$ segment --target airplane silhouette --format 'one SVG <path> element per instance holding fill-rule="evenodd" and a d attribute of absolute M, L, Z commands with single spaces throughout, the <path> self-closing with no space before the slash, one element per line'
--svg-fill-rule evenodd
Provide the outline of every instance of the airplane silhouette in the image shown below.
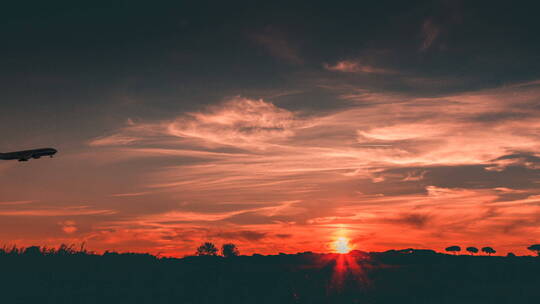
<path fill-rule="evenodd" d="M 31 158 L 38 159 L 43 156 L 48 156 L 53 157 L 53 155 L 57 153 L 57 150 L 53 148 L 43 148 L 41 149 L 28 150 L 5 153 L 0 153 L 0 159 L 3 160 L 13 160 L 17 159 L 19 161 L 27 161 Z"/>

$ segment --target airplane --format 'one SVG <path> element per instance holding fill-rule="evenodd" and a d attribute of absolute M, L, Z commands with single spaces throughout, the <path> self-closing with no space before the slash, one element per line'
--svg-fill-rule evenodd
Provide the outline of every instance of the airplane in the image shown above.
<path fill-rule="evenodd" d="M 41 149 L 28 150 L 5 153 L 0 153 L 0 160 L 14 160 L 16 159 L 21 162 L 23 161 L 27 161 L 31 158 L 38 159 L 43 156 L 48 156 L 53 157 L 53 155 L 57 153 L 57 150 L 53 148 L 43 148 Z"/>

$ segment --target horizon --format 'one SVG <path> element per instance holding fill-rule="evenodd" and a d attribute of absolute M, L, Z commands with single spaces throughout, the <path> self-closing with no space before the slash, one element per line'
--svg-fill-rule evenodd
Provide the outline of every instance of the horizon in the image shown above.
<path fill-rule="evenodd" d="M 0 86 L 2 139 L 0 153 L 48 147 L 59 150 L 55 156 L 26 161 L 0 160 L 0 243 L 26 247 L 84 243 L 89 250 L 147 253 L 180 256 L 193 253 L 202 242 L 235 243 L 243 254 L 346 251 L 382 252 L 398 248 L 428 248 L 443 253 L 448 246 L 494 247 L 498 254 L 532 255 L 527 247 L 540 241 L 540 23 L 533 10 L 501 1 L 470 2 L 460 1 L 395 1 L 342 5 L 314 1 L 283 5 L 276 3 L 150 3 L 135 0 L 128 3 L 39 3 L 6 5 L 1 32 L 6 45 L 0 49 Z"/>
<path fill-rule="evenodd" d="M 199 244 L 212 243 L 218 251 L 211 253 L 206 251 L 201 253 L 196 250 L 189 254 L 185 254 L 180 256 L 170 255 L 165 255 L 160 252 L 156 254 L 145 252 L 108 250 L 98 251 L 89 250 L 84 244 L 61 244 L 57 246 L 45 246 L 35 245 L 24 247 L 15 245 L 3 245 L 0 249 L 0 254 L 25 255 L 29 253 L 32 255 L 36 254 L 36 248 L 43 255 L 57 255 L 63 252 L 71 255 L 75 254 L 94 255 L 103 256 L 108 254 L 149 255 L 159 259 L 163 258 L 170 259 L 181 259 L 193 257 L 216 257 L 225 258 L 263 256 L 300 255 L 310 254 L 315 255 L 322 255 L 353 256 L 359 253 L 371 255 L 374 254 L 392 254 L 407 255 L 411 254 L 428 253 L 439 254 L 456 257 L 460 256 L 479 257 L 503 257 L 507 258 L 522 257 L 527 257 L 536 258 L 540 256 L 538 248 L 533 249 L 527 248 L 529 254 L 521 255 L 517 255 L 512 252 L 503 253 L 498 251 L 493 253 L 489 253 L 482 248 L 473 247 L 477 251 L 470 251 L 469 248 L 461 248 L 458 250 L 449 250 L 450 246 L 441 251 L 428 248 L 396 248 L 383 251 L 367 251 L 355 249 L 351 249 L 345 252 L 341 252 L 337 249 L 325 252 L 322 251 L 318 252 L 309 251 L 297 252 L 282 252 L 263 254 L 256 252 L 246 254 L 233 243 L 216 244 L 209 242 Z M 236 251 L 233 255 L 227 256 L 224 251 L 223 245 L 233 245 Z M 540 248 L 540 244 L 533 245 Z"/>

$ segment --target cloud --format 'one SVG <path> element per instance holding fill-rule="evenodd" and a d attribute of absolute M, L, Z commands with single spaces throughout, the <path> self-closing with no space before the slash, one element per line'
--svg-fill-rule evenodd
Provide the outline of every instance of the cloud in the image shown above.
<path fill-rule="evenodd" d="M 198 139 L 213 143 L 234 145 L 239 146 L 246 145 L 255 148 L 260 144 L 285 138 L 292 135 L 291 128 L 299 124 L 294 119 L 294 114 L 284 109 L 279 108 L 272 104 L 261 100 L 253 100 L 239 97 L 229 100 L 217 107 L 210 107 L 207 112 L 203 112 L 189 113 L 188 116 L 177 119 L 168 126 L 168 130 L 169 134 L 180 137 Z"/>
<path fill-rule="evenodd" d="M 26 201 L 6 201 L 0 202 L 0 205 L 25 205 L 30 204 L 35 202 L 36 201 L 28 200 Z"/>
<path fill-rule="evenodd" d="M 420 171 L 412 171 L 408 172 L 406 176 L 401 180 L 403 181 L 418 181 L 423 180 L 425 175 L 428 171 L 424 170 Z"/>
<path fill-rule="evenodd" d="M 403 214 L 397 217 L 385 219 L 383 221 L 388 223 L 404 225 L 412 227 L 418 229 L 422 229 L 426 227 L 431 218 L 431 216 L 424 214 L 410 213 L 412 214 Z"/>
<path fill-rule="evenodd" d="M 267 215 L 257 212 L 243 212 L 223 219 L 223 221 L 239 225 L 261 225 L 274 224 L 288 222 L 292 221 L 293 217 L 287 216 L 275 216 Z"/>
<path fill-rule="evenodd" d="M 270 26 L 257 33 L 251 35 L 251 39 L 260 45 L 266 50 L 273 56 L 277 58 L 282 59 L 292 64 L 302 64 L 304 61 L 300 55 L 297 46 L 295 46 L 287 36 L 285 32 L 275 27 L 270 27 Z"/>
<path fill-rule="evenodd" d="M 287 239 L 292 237 L 292 234 L 276 234 L 274 235 L 278 238 L 284 239 Z"/>
<path fill-rule="evenodd" d="M 177 145 L 214 147 L 218 145 L 225 145 L 236 146 L 240 148 L 248 147 L 254 149 L 264 149 L 267 143 L 287 138 L 293 135 L 293 128 L 301 127 L 302 122 L 297 120 L 292 112 L 275 106 L 271 103 L 260 100 L 256 100 L 239 97 L 235 97 L 218 105 L 210 106 L 204 111 L 186 113 L 173 120 L 153 123 L 129 124 L 119 133 L 91 140 L 88 145 L 95 146 L 124 146 L 136 143 Z M 167 153 L 171 154 L 184 153 L 187 149 L 178 150 L 158 148 L 151 149 L 137 150 L 159 153 Z M 218 152 L 196 151 L 192 150 L 191 153 L 224 153 L 225 151 Z M 154 141 L 161 137 L 161 141 Z M 170 137 L 164 139 L 164 135 Z"/>
<path fill-rule="evenodd" d="M 492 165 L 486 168 L 486 170 L 501 171 L 505 170 L 508 166 L 519 166 L 524 167 L 530 169 L 540 169 L 540 156 L 538 156 L 533 152 L 517 152 L 515 153 L 509 154 L 501 156 L 491 161 Z"/>
<path fill-rule="evenodd" d="M 530 90 L 513 99 L 510 95 L 520 88 L 490 90 L 437 98 L 419 98 L 403 97 L 402 102 L 390 105 L 374 103 L 367 106 L 349 108 L 329 114 L 307 116 L 281 108 L 269 102 L 238 97 L 208 108 L 204 111 L 185 114 L 171 121 L 141 124 L 126 127 L 112 136 L 131 137 L 133 133 L 143 134 L 138 144 L 124 149 L 125 153 L 134 153 L 150 155 L 192 156 L 212 161 L 213 166 L 202 165 L 182 166 L 187 170 L 196 170 L 208 178 L 212 170 L 242 174 L 243 168 L 235 164 L 242 163 L 251 167 L 251 172 L 266 171 L 260 178 L 276 175 L 293 175 L 317 171 L 355 170 L 372 167 L 381 164 L 393 166 L 408 164 L 426 165 L 447 164 L 459 165 L 485 163 L 504 155 L 510 150 L 532 151 L 539 146 L 534 134 L 529 129 L 536 124 L 534 118 L 504 120 L 496 124 L 475 118 L 480 114 L 523 104 L 536 97 L 539 89 Z M 395 115 L 393 120 L 379 119 L 389 115 Z M 182 185 L 172 182 L 168 185 Z M 164 149 L 158 145 L 171 147 Z M 492 132 L 497 129 L 496 137 Z M 508 100 L 504 105 L 502 99 Z"/>
<path fill-rule="evenodd" d="M 173 246 L 165 242 L 176 237 L 175 231 L 196 227 L 210 229 L 188 237 L 184 234 L 178 238 L 197 240 L 210 236 L 237 238 L 241 246 L 254 246 L 246 239 L 281 234 L 288 234 L 295 239 L 309 238 L 309 231 L 319 231 L 321 238 L 302 245 L 314 249 L 317 242 L 331 242 L 325 237 L 340 229 L 348 229 L 360 235 L 372 235 L 363 245 L 376 247 L 381 238 L 393 238 L 400 243 L 418 244 L 419 240 L 442 246 L 442 240 L 479 239 L 492 228 L 503 233 L 503 227 L 515 222 L 521 231 L 530 231 L 529 223 L 534 220 L 519 210 L 533 211 L 529 205 L 534 204 L 535 186 L 540 179 L 535 152 L 540 146 L 535 130 L 540 112 L 530 107 L 540 96 L 538 84 L 532 83 L 428 98 L 373 91 L 369 102 L 358 99 L 359 89 L 354 88 L 339 97 L 350 102 L 349 106 L 325 112 L 310 113 L 294 110 L 265 100 L 237 97 L 165 120 L 133 122 L 110 134 L 118 138 L 138 138 L 133 142 L 118 143 L 112 139 L 108 145 L 94 146 L 96 150 L 127 157 L 125 167 L 136 160 L 141 184 L 128 193 L 156 195 L 169 201 L 165 209 L 114 222 L 114 227 L 140 227 L 141 233 L 158 236 L 160 246 Z M 513 116 L 502 119 L 484 119 L 483 114 L 504 112 L 510 109 L 516 113 L 529 112 L 526 116 Z M 147 206 L 148 199 L 134 194 L 130 199 L 142 206 Z M 233 231 L 251 231 L 261 234 L 252 236 L 229 233 Z M 413 227 L 410 235 L 402 235 L 403 226 Z M 287 245 L 290 251 L 297 245 Z"/>
<path fill-rule="evenodd" d="M 70 216 L 83 215 L 111 215 L 116 213 L 116 210 L 106 209 L 94 209 L 87 206 L 71 206 L 62 208 L 60 207 L 50 207 L 39 209 L 35 208 L 15 209 L 6 209 L 0 210 L 0 216 L 21 216 L 44 217 Z"/>
<path fill-rule="evenodd" d="M 133 137 L 136 133 L 140 138 L 137 144 L 130 143 L 127 147 L 116 148 L 119 155 L 137 155 L 141 158 L 168 158 L 171 162 L 176 159 L 189 162 L 157 168 L 146 174 L 147 187 L 155 190 L 190 193 L 205 191 L 209 195 L 224 195 L 228 198 L 257 199 L 254 191 L 264 191 L 277 202 L 285 200 L 287 196 L 299 197 L 320 191 L 330 191 L 328 187 L 354 179 L 394 183 L 398 187 L 399 182 L 420 182 L 428 177 L 443 185 L 443 176 L 457 176 L 447 181 L 468 180 L 456 175 L 474 176 L 477 180 L 496 187 L 514 187 L 513 184 L 494 184 L 496 177 L 481 173 L 504 162 L 517 162 L 510 159 L 497 159 L 514 151 L 533 151 L 540 146 L 535 134 L 529 130 L 537 124 L 533 110 L 530 118 L 505 120 L 494 122 L 475 118 L 480 114 L 510 108 L 516 110 L 534 100 L 539 94 L 539 88 L 533 84 L 527 87 L 517 86 L 432 98 L 403 97 L 401 102 L 354 106 L 329 113 L 311 115 L 290 111 L 263 100 L 237 97 L 199 111 L 183 114 L 173 120 L 128 125 L 112 136 Z M 399 174 L 399 180 L 393 181 L 389 170 L 401 168 L 409 173 Z M 530 159 L 519 163 L 531 167 L 534 162 Z M 146 193 L 145 189 L 133 193 Z M 112 149 L 115 145 L 101 147 Z"/>
<path fill-rule="evenodd" d="M 71 234 L 76 232 L 78 229 L 76 225 L 76 222 L 71 220 L 67 220 L 65 221 L 59 223 L 59 224 L 64 232 L 67 234 Z"/>
<path fill-rule="evenodd" d="M 148 191 L 144 192 L 140 192 L 126 193 L 121 193 L 113 194 L 110 196 L 115 197 L 135 197 L 142 196 L 152 193 Z"/>
<path fill-rule="evenodd" d="M 342 60 L 344 61 L 339 61 L 332 65 L 328 64 L 323 65 L 324 68 L 330 71 L 334 71 L 346 73 L 356 73 L 379 74 L 395 74 L 396 72 L 392 70 L 380 68 L 365 64 L 363 64 L 359 61 Z"/>
<path fill-rule="evenodd" d="M 209 235 L 212 237 L 224 239 L 240 240 L 255 241 L 259 241 L 267 237 L 267 233 L 252 231 L 244 230 L 246 231 L 221 232 L 219 232 Z"/>
<path fill-rule="evenodd" d="M 123 136 L 119 135 L 114 135 L 110 136 L 106 136 L 94 139 L 88 143 L 91 146 L 101 146 L 122 145 L 127 145 L 133 143 L 134 143 L 140 139 L 136 137 Z M 128 124 L 131 125 L 133 124 Z"/>
<path fill-rule="evenodd" d="M 209 203 L 205 202 L 201 202 L 193 203 L 183 202 L 178 205 L 178 209 L 181 210 L 193 212 L 197 212 L 209 214 L 215 214 L 233 212 L 235 211 L 239 213 L 239 212 L 247 210 L 259 210 L 275 206 L 277 203 L 260 202 L 262 203 L 219 203 L 213 202 Z"/>
<path fill-rule="evenodd" d="M 423 41 L 420 50 L 424 51 L 430 48 L 431 46 L 434 42 L 439 36 L 441 31 L 439 26 L 434 23 L 433 19 L 429 18 L 427 19 L 426 19 L 422 25 L 422 33 Z"/>

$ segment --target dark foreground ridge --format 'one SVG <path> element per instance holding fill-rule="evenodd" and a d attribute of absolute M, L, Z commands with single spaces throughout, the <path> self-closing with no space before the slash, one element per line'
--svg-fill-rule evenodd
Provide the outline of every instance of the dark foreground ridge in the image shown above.
<path fill-rule="evenodd" d="M 354 251 L 345 255 L 305 253 L 294 254 L 240 256 L 226 258 L 215 256 L 196 256 L 179 259 L 171 258 L 159 258 L 148 254 L 118 253 L 93 254 L 82 250 L 77 251 L 65 246 L 51 251 L 36 247 L 19 250 L 0 250 L 2 303 L 232 303 L 440 303 L 540 303 L 540 257 L 446 255 L 429 250 L 417 250 L 411 249 L 378 253 L 369 253 Z"/>

